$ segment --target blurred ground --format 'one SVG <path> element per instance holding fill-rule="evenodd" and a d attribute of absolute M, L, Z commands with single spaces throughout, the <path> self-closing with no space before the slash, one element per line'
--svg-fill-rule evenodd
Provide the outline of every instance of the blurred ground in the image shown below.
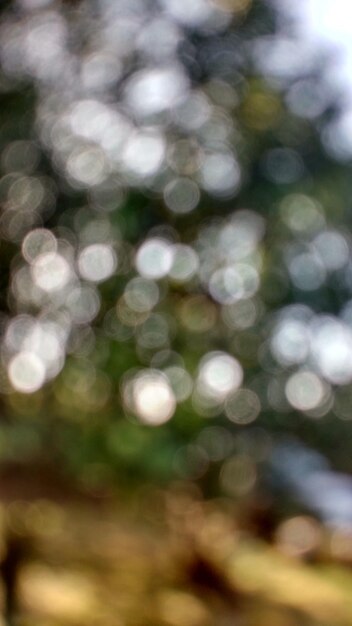
<path fill-rule="evenodd" d="M 20 614 L 16 626 L 97 626 L 236 626 L 345 626 L 352 623 L 352 573 L 348 565 L 338 564 L 326 556 L 304 558 L 290 555 L 254 536 L 238 523 L 233 510 L 222 501 L 204 502 L 188 491 L 179 488 L 167 492 L 146 490 L 127 505 L 106 503 L 94 508 L 70 505 L 62 509 L 46 500 L 29 503 L 15 503 L 3 511 L 3 519 L 10 523 L 12 536 L 17 536 L 26 546 L 26 557 L 19 575 Z"/>

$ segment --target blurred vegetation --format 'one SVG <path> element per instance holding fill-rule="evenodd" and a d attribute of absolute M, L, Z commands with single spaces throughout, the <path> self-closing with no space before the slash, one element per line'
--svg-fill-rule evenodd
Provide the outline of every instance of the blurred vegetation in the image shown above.
<path fill-rule="evenodd" d="M 351 473 L 352 324 L 351 195 L 350 164 L 352 145 L 342 92 L 331 87 L 327 72 L 332 56 L 300 39 L 294 25 L 274 3 L 262 0 L 136 0 L 96 1 L 18 0 L 0 5 L 0 164 L 1 360 L 0 481 L 5 531 L 25 562 L 29 543 L 34 551 L 19 580 L 26 624 L 153 624 L 282 624 L 349 624 L 352 613 L 346 590 L 351 586 L 350 574 L 334 560 L 348 565 L 352 558 L 350 487 L 346 476 L 339 502 L 309 503 L 297 467 L 306 458 L 307 479 L 315 462 L 327 473 Z M 6 587 L 16 567 L 4 547 L 3 572 Z M 285 446 L 296 454 L 296 464 L 288 464 Z M 206 599 L 198 587 L 212 589 Z"/>

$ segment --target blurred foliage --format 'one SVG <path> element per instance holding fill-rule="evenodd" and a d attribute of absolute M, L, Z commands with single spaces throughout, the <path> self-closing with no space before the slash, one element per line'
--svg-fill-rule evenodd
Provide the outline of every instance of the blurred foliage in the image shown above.
<path fill-rule="evenodd" d="M 0 463 L 2 603 L 10 620 L 20 606 L 23 626 L 93 624 L 176 626 L 240 625 L 325 626 L 351 624 L 352 503 L 351 472 L 352 367 L 351 114 L 344 107 L 343 89 L 331 83 L 331 54 L 308 43 L 275 0 L 17 0 L 0 3 L 0 342 Z"/>
<path fill-rule="evenodd" d="M 341 125 L 338 97 L 332 99 L 324 69 L 329 57 L 306 46 L 272 3 L 257 0 L 197 1 L 189 8 L 183 0 L 64 2 L 52 0 L 21 0 L 2 4 L 0 25 L 1 173 L 1 330 L 2 334 L 0 451 L 2 460 L 52 459 L 88 489 L 110 489 L 117 481 L 131 486 L 145 480 L 166 482 L 173 478 L 198 481 L 206 492 L 242 498 L 261 486 L 262 469 L 280 435 L 294 436 L 328 455 L 339 470 L 351 471 L 351 453 L 352 333 L 349 140 Z"/>

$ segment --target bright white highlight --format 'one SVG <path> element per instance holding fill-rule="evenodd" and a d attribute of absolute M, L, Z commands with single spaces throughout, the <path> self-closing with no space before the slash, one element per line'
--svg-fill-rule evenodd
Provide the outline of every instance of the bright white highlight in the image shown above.
<path fill-rule="evenodd" d="M 312 326 L 312 337 L 311 341 L 313 357 L 320 372 L 329 382 L 336 384 L 346 384 L 352 381 L 352 332 L 349 327 L 335 318 L 326 316 L 320 316 Z"/>
<path fill-rule="evenodd" d="M 239 388 L 243 379 L 243 370 L 241 364 L 233 357 L 226 353 L 220 352 L 210 352 L 203 358 L 200 364 L 198 378 L 198 387 L 204 394 L 220 401 L 225 399 L 229 394 Z"/>
<path fill-rule="evenodd" d="M 11 384 L 18 391 L 24 393 L 33 393 L 41 388 L 45 380 L 45 367 L 41 359 L 31 352 L 20 352 L 9 362 L 8 373 Z"/>
<path fill-rule="evenodd" d="M 307 326 L 303 321 L 291 319 L 284 319 L 275 330 L 271 343 L 271 350 L 278 362 L 285 366 L 303 362 L 308 355 L 310 338 Z"/>
<path fill-rule="evenodd" d="M 128 307 L 134 311 L 142 313 L 149 311 L 156 305 L 159 299 L 159 289 L 156 283 L 150 280 L 140 277 L 135 277 L 129 281 L 125 289 L 124 298 Z"/>
<path fill-rule="evenodd" d="M 186 96 L 188 89 L 188 82 L 182 70 L 177 67 L 168 67 L 143 70 L 133 76 L 128 85 L 126 91 L 126 99 L 128 104 L 137 114 L 144 115 L 149 115 L 156 114 L 175 106 Z"/>
<path fill-rule="evenodd" d="M 107 173 L 107 167 L 104 152 L 98 147 L 92 147 L 82 146 L 74 149 L 68 160 L 67 165 L 68 174 L 80 184 L 88 186 L 93 186 L 103 182 Z"/>
<path fill-rule="evenodd" d="M 294 408 L 302 411 L 306 411 L 314 409 L 320 405 L 324 399 L 325 395 L 325 390 L 324 385 L 320 378 L 315 373 L 308 371 L 302 371 L 294 374 L 289 378 L 285 388 L 286 395 L 289 402 Z"/>
<path fill-rule="evenodd" d="M 139 375 L 133 384 L 133 394 L 134 408 L 141 421 L 152 426 L 157 426 L 166 422 L 173 416 L 176 408 L 176 399 L 173 391 L 166 377 L 157 371 L 149 370 L 151 371 Z"/>
<path fill-rule="evenodd" d="M 93 244 L 83 249 L 78 258 L 78 266 L 81 276 L 87 280 L 98 283 L 103 281 L 110 277 L 114 272 L 117 265 L 117 261 L 115 253 L 112 247 L 107 244 Z"/>
<path fill-rule="evenodd" d="M 36 285 L 45 291 L 50 292 L 58 291 L 66 286 L 71 277 L 71 272 L 69 264 L 63 256 L 58 253 L 51 253 L 43 254 L 36 258 L 32 267 L 32 276 Z"/>
<path fill-rule="evenodd" d="M 197 254 L 192 247 L 182 244 L 175 244 L 173 247 L 173 256 L 172 265 L 169 272 L 169 277 L 178 282 L 186 282 L 192 278 L 198 270 L 199 264 L 199 259 Z"/>
<path fill-rule="evenodd" d="M 137 252 L 136 259 L 136 266 L 139 273 L 146 278 L 159 279 L 167 275 L 171 268 L 173 263 L 173 253 L 171 245 L 165 240 L 158 238 L 153 238 L 144 242 Z"/>
<path fill-rule="evenodd" d="M 133 133 L 128 140 L 122 154 L 122 163 L 126 170 L 126 173 L 141 178 L 152 176 L 157 173 L 163 161 L 166 149 L 164 137 L 156 131 L 150 131 L 146 130 Z"/>
<path fill-rule="evenodd" d="M 205 157 L 201 169 L 201 181 L 203 188 L 212 194 L 219 196 L 224 196 L 231 195 L 237 190 L 240 185 L 241 179 L 241 172 L 238 163 L 230 153 L 215 153 Z"/>

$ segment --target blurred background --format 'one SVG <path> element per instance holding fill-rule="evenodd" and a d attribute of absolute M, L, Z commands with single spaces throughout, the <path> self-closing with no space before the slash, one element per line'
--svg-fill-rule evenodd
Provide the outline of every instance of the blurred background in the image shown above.
<path fill-rule="evenodd" d="M 239 0 L 3 0 L 0 9 L 0 345 L 0 602 L 3 626 L 306 626 L 346 626 L 352 623 L 352 176 L 352 13 L 347 0 Z"/>

